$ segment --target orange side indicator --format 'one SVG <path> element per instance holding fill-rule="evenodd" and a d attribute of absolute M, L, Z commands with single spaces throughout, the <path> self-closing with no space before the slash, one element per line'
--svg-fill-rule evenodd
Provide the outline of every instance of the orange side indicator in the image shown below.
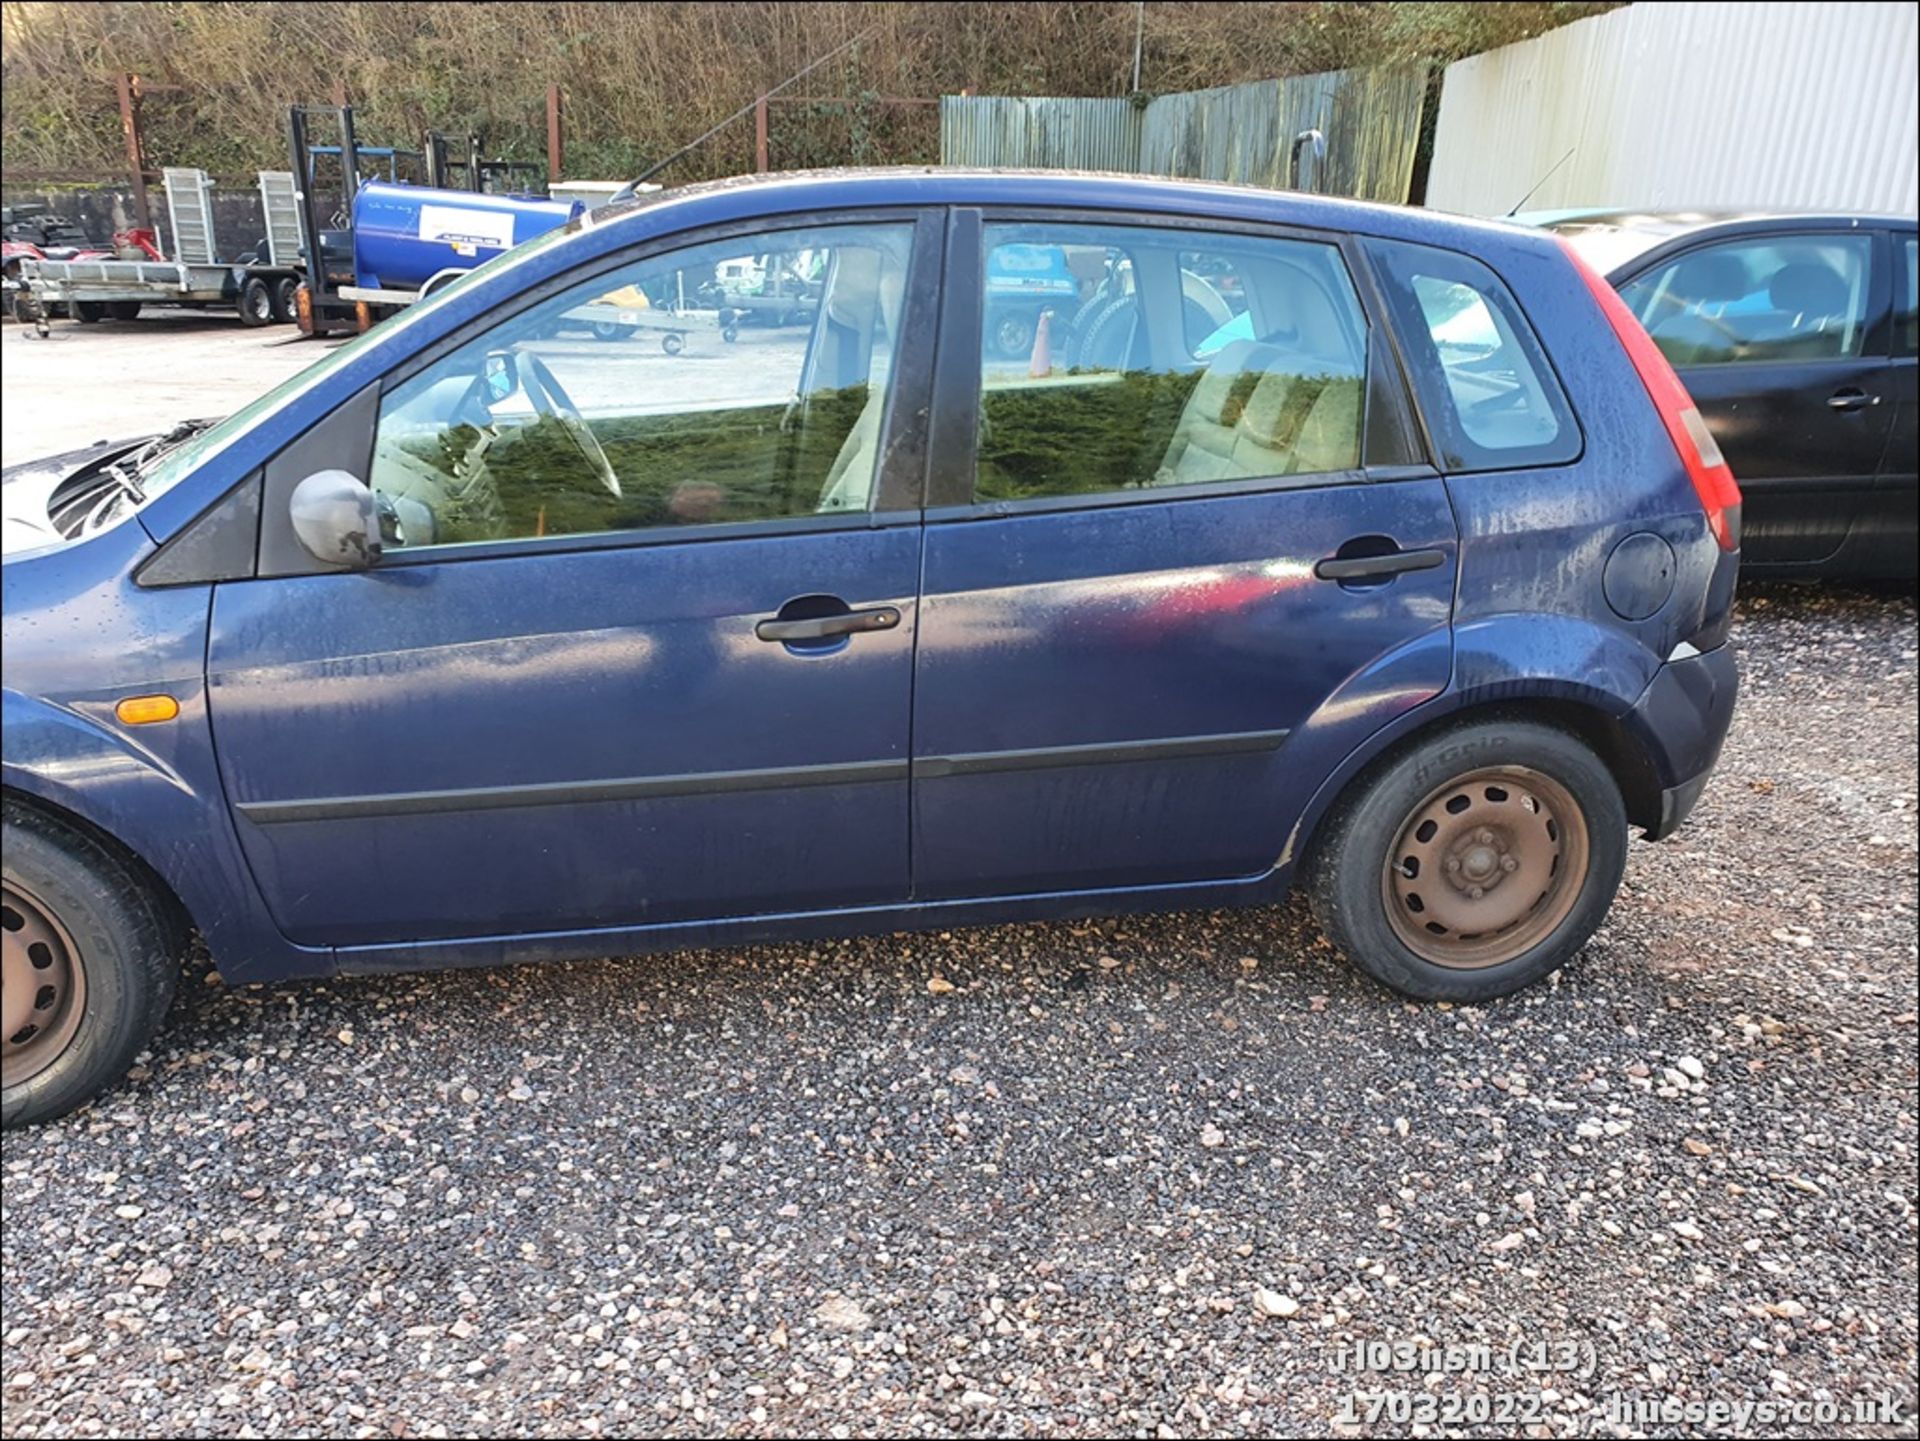
<path fill-rule="evenodd" d="M 168 695 L 156 694 L 123 698 L 116 704 L 115 714 L 122 723 L 129 725 L 141 725 L 171 721 L 178 717 L 180 708 L 177 700 Z"/>

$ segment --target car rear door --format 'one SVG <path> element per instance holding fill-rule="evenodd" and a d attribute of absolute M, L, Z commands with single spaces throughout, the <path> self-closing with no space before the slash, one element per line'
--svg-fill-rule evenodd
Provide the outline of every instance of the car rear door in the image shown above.
<path fill-rule="evenodd" d="M 1889 288 L 1882 240 L 1871 230 L 1780 229 L 1698 244 L 1660 257 L 1617 285 L 1623 297 L 1677 370 L 1722 449 L 1745 497 L 1742 555 L 1753 564 L 1816 565 L 1837 555 L 1873 491 L 1892 413 L 1886 327 Z"/>
<path fill-rule="evenodd" d="M 925 386 L 942 229 L 930 213 L 787 221 L 781 244 L 817 255 L 827 272 L 824 301 L 795 324 L 746 328 L 729 340 L 716 311 L 678 311 L 723 262 L 773 248 L 768 231 L 673 246 L 555 288 L 333 415 L 267 468 L 260 577 L 217 588 L 207 657 L 213 732 L 240 839 L 276 921 L 298 943 L 342 947 L 571 931 L 899 901 L 908 893 L 908 730 L 918 579 Z M 292 541 L 285 495 L 309 471 L 341 464 L 368 478 L 386 515 L 387 553 L 371 569 L 344 571 L 315 564 Z"/>
<path fill-rule="evenodd" d="M 1262 875 L 1278 862 L 1291 824 L 1325 774 L 1297 733 L 1317 720 L 1352 743 L 1446 685 L 1455 534 L 1442 481 L 1413 456 L 1405 387 L 1336 237 L 1158 221 L 961 211 L 953 218 L 939 366 L 914 703 L 914 888 L 922 899 L 1141 886 Z M 1009 271 L 995 251 L 1022 258 L 1049 252 L 1077 285 L 1034 324 L 1027 353 L 1009 356 L 991 278 Z"/>

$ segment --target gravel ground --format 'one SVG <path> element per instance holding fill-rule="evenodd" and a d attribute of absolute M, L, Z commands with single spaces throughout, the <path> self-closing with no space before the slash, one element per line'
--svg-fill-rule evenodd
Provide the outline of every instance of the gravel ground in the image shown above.
<path fill-rule="evenodd" d="M 1911 596 L 1779 587 L 1750 593 L 1738 632 L 1748 688 L 1724 762 L 1692 826 L 1666 845 L 1634 847 L 1622 898 L 1582 961 L 1547 985 L 1484 1009 L 1405 1005 L 1338 965 L 1300 908 L 1041 926 L 236 992 L 195 977 L 149 1065 L 106 1105 L 4 1144 L 4 1429 L 8 1435 L 107 1434 L 1409 1434 L 1393 1414 L 1342 1426 L 1343 1398 L 1402 1392 L 1542 1410 L 1532 1435 L 1728 1432 L 1728 1428 L 1610 1424 L 1605 1396 L 1748 1401 L 1893 1395 L 1911 1418 L 1916 1396 L 1916 612 Z M 1566 1374 L 1355 1375 L 1334 1369 L 1344 1345 L 1423 1338 L 1442 1345 L 1575 1342 Z M 1890 1426 L 1757 1424 L 1749 1434 L 1914 1435 L 1912 1419 Z M 1440 1431 L 1522 1435 L 1495 1420 Z"/>

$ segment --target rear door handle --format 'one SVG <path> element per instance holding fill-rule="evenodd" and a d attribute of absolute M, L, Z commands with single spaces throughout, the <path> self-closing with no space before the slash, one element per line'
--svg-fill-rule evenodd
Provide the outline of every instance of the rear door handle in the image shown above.
<path fill-rule="evenodd" d="M 840 636 L 896 628 L 901 621 L 901 611 L 892 605 L 833 615 L 789 620 L 770 619 L 760 621 L 755 628 L 756 637 L 762 641 L 786 643 L 826 639 Z"/>
<path fill-rule="evenodd" d="M 1836 411 L 1845 412 L 1857 411 L 1880 403 L 1880 397 L 1856 388 L 1848 387 L 1835 392 L 1829 399 L 1827 403 L 1830 408 Z"/>
<path fill-rule="evenodd" d="M 1340 581 L 1362 578 L 1394 575 L 1436 568 L 1445 563 L 1445 552 L 1437 549 L 1424 549 L 1367 556 L 1324 558 L 1315 565 L 1314 572 L 1318 578 Z"/>

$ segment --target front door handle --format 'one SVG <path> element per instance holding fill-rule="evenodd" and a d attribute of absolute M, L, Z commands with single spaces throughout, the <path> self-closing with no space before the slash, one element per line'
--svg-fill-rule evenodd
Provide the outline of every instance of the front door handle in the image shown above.
<path fill-rule="evenodd" d="M 1436 548 L 1406 551 L 1394 551 L 1382 554 L 1345 557 L 1336 556 L 1322 559 L 1314 566 L 1314 574 L 1319 578 L 1339 581 L 1395 575 L 1440 567 L 1446 560 L 1445 552 Z"/>
<path fill-rule="evenodd" d="M 1849 387 L 1835 392 L 1827 402 L 1829 408 L 1841 412 L 1857 411 L 1880 403 L 1880 397 L 1857 388 Z"/>
<path fill-rule="evenodd" d="M 899 625 L 902 614 L 896 606 L 882 606 L 830 615 L 785 620 L 779 619 L 762 620 L 755 626 L 755 634 L 761 641 L 787 643 L 813 641 L 860 633 L 893 629 Z"/>

